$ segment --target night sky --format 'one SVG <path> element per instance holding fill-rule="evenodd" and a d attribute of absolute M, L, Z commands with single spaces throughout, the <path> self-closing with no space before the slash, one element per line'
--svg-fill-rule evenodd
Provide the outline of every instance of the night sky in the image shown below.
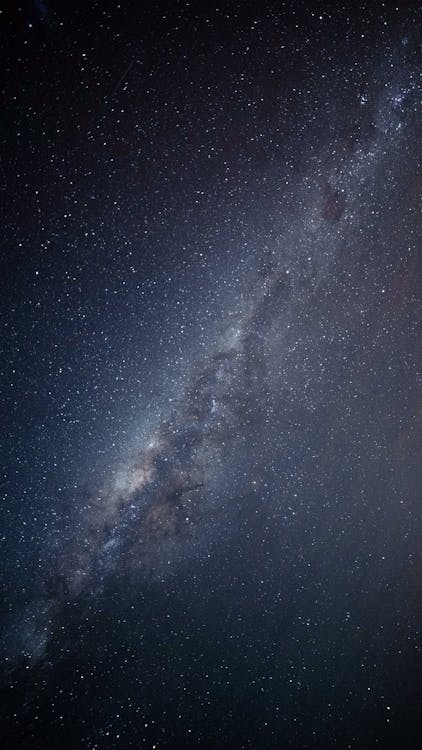
<path fill-rule="evenodd" d="M 18 1 L 0 13 L 1 417 L 1 747 L 61 750 L 178 749 L 417 750 L 422 732 L 421 591 L 422 540 L 422 299 L 420 130 L 421 18 L 417 3 L 204 2 Z"/>

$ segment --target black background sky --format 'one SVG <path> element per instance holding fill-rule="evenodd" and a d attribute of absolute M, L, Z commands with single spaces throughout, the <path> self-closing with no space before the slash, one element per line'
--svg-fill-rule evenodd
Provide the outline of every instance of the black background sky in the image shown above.
<path fill-rule="evenodd" d="M 1 338 L 2 584 L 4 596 L 4 730 L 8 747 L 119 748 L 417 748 L 420 734 L 420 506 L 421 396 L 420 123 L 420 19 L 416 3 L 78 3 L 36 0 L 1 12 Z"/>

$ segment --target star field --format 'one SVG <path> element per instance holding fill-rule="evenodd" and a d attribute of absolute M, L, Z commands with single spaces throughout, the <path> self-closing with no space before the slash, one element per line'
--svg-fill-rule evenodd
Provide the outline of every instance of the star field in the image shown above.
<path fill-rule="evenodd" d="M 419 747 L 421 502 L 419 458 L 422 445 L 420 194 L 420 17 L 416 4 L 226 3 L 208 7 L 197 3 L 57 3 L 36 1 L 3 12 L 1 93 L 3 102 L 0 172 L 2 203 L 2 507 L 2 724 L 7 748 L 297 748 L 415 748 Z"/>

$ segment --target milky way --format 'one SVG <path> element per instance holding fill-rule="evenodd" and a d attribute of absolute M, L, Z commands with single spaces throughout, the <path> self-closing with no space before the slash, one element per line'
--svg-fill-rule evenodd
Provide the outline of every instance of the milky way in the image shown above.
<path fill-rule="evenodd" d="M 40 435 L 48 444 L 47 461 L 33 470 L 49 487 L 61 456 L 71 464 L 71 430 L 76 424 L 80 483 L 64 474 L 58 490 L 27 521 L 37 529 L 24 551 L 40 558 L 35 577 L 18 561 L 4 588 L 8 591 L 3 646 L 6 680 L 14 690 L 7 724 L 16 734 L 16 746 L 41 747 L 41 736 L 73 748 L 126 747 L 389 748 L 390 717 L 396 712 L 396 739 L 405 715 L 411 729 L 414 718 L 394 694 L 394 675 L 399 672 L 404 696 L 412 690 L 404 676 L 416 643 L 415 562 L 418 558 L 420 413 L 421 266 L 417 250 L 417 155 L 420 88 L 412 37 L 405 24 L 394 32 L 394 43 L 380 42 L 371 52 L 363 30 L 335 66 L 330 54 L 319 72 L 317 44 L 305 55 L 308 75 L 284 58 L 276 104 L 271 100 L 280 50 L 273 39 L 270 84 L 257 75 L 248 94 L 246 64 L 216 66 L 216 80 L 226 82 L 214 94 L 224 121 L 226 103 L 241 90 L 243 107 L 257 110 L 245 145 L 234 132 L 217 140 L 222 176 L 198 167 L 202 146 L 173 169 L 171 137 L 185 148 L 178 122 L 165 130 L 172 86 L 157 82 L 168 51 L 151 51 L 151 74 L 145 74 L 139 49 L 113 74 L 100 108 L 84 104 L 75 147 L 75 173 L 68 187 L 73 203 L 62 221 L 72 216 L 85 194 L 87 217 L 100 209 L 98 224 L 83 235 L 102 250 L 87 261 L 75 239 L 79 266 L 93 280 L 89 293 L 64 265 L 54 305 L 75 294 L 77 321 L 93 321 L 70 353 L 57 372 L 77 370 L 76 388 L 57 392 L 58 416 Z M 110 185 L 117 184 L 115 158 L 124 177 L 142 169 L 159 220 L 144 219 L 141 239 L 162 249 L 158 266 L 128 240 L 142 207 L 143 193 L 116 200 L 111 260 L 105 261 L 105 208 L 97 209 L 97 184 L 91 178 L 91 152 L 108 146 L 107 117 L 125 121 L 127 105 L 132 128 L 111 152 Z M 143 273 L 135 291 L 154 288 L 151 300 L 125 318 L 124 291 Z M 49 40 L 58 34 L 59 23 L 46 3 L 34 3 Z M 190 208 L 182 187 L 165 187 L 179 169 L 187 172 L 194 200 Z M 99 437 L 83 414 L 95 397 L 100 404 Z M 194 96 L 187 81 L 178 84 L 184 104 L 173 106 L 178 117 Z M 44 333 L 45 355 L 35 349 L 40 364 L 54 361 L 54 348 Z M 160 85 L 167 97 L 158 122 L 166 136 L 154 131 Z M 39 373 L 33 392 L 54 392 L 48 378 Z M 211 115 L 201 113 L 198 128 L 219 132 Z M 284 106 L 290 132 L 275 146 Z M 92 48 L 78 41 L 82 76 Z M 151 140 L 136 151 L 131 139 L 145 131 Z M 185 262 L 199 242 L 200 269 Z M 170 286 L 185 264 L 188 269 L 179 290 Z M 204 261 L 204 249 L 214 230 L 218 239 Z M 115 403 L 115 379 L 122 382 L 123 400 Z M 87 340 L 90 354 L 85 376 L 83 348 Z M 285 103 L 292 94 L 313 104 Z M 106 282 L 95 291 L 97 266 Z M 174 304 L 167 312 L 166 277 Z M 160 40 L 167 21 L 165 14 L 157 26 Z M 110 305 L 114 334 L 106 333 Z M 94 65 L 86 80 L 95 81 L 99 68 Z M 53 212 L 53 200 L 45 181 L 46 200 Z M 82 175 L 83 147 L 89 168 Z M 67 310 L 63 330 L 74 317 Z M 11 517 L 26 513 L 12 506 Z M 322 23 L 325 11 L 311 16 Z M 105 299 L 102 317 L 95 310 Z M 246 23 L 259 28 L 260 18 Z"/>
<path fill-rule="evenodd" d="M 356 253 L 370 215 L 364 208 L 373 188 L 382 172 L 403 146 L 406 106 L 414 103 L 415 79 L 403 72 L 400 83 L 387 83 L 377 108 L 377 130 L 368 143 L 326 170 L 317 191 L 310 194 L 306 207 L 295 218 L 289 236 L 279 238 L 279 247 L 262 256 L 257 248 L 257 277 L 246 291 L 235 321 L 201 362 L 191 362 L 192 375 L 188 375 L 185 391 L 168 415 L 134 452 L 136 457 L 127 461 L 96 495 L 87 497 L 74 538 L 61 552 L 52 584 L 66 596 L 99 595 L 105 580 L 121 567 L 134 581 L 151 577 L 161 579 L 177 561 L 199 552 L 209 538 L 219 532 L 229 514 L 234 514 L 239 498 L 253 490 L 260 477 L 271 474 L 271 464 L 283 450 L 283 440 L 291 439 L 291 429 L 313 421 L 325 406 L 318 388 L 319 381 L 332 377 L 318 361 L 336 340 L 349 335 L 346 325 L 340 326 L 329 336 L 325 332 L 317 347 L 307 346 L 306 363 L 300 355 L 304 337 L 318 336 L 318 324 L 314 319 L 314 307 L 333 295 L 345 262 L 342 254 Z M 347 314 L 353 323 L 366 302 L 364 285 L 356 291 Z M 31 642 L 34 638 L 34 656 L 40 657 L 39 643 L 49 642 L 31 629 L 25 647 L 31 655 Z M 61 597 L 43 602 L 48 617 L 58 604 Z M 280 497 L 266 502 L 280 504 Z M 397 177 L 389 174 L 390 183 Z"/>

